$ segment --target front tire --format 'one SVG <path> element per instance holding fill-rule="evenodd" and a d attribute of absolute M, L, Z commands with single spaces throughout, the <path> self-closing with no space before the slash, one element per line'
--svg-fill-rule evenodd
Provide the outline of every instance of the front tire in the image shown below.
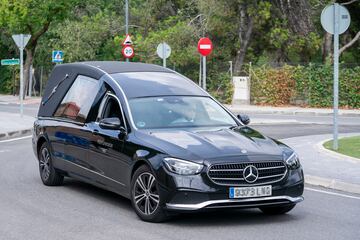
<path fill-rule="evenodd" d="M 40 176 L 42 181 L 44 185 L 51 186 L 57 186 L 62 184 L 63 182 L 64 176 L 61 175 L 53 166 L 52 155 L 51 157 L 50 150 L 48 144 L 44 142 L 41 147 L 38 155 L 39 161 L 39 166 Z"/>
<path fill-rule="evenodd" d="M 270 207 L 261 207 L 260 209 L 263 213 L 271 215 L 277 215 L 284 214 L 290 211 L 294 208 L 296 204 L 293 204 L 289 205 L 282 206 Z"/>
<path fill-rule="evenodd" d="M 152 222 L 162 222 L 168 218 L 165 211 L 163 207 L 165 205 L 159 191 L 159 186 L 155 176 L 147 165 L 141 165 L 135 172 L 132 179 L 131 184 L 131 199 L 132 205 L 136 213 L 143 221 Z"/>

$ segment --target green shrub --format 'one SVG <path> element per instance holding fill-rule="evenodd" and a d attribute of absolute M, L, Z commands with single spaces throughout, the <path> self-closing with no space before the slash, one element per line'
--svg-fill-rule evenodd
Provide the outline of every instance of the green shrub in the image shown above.
<path fill-rule="evenodd" d="M 213 97 L 214 97 L 219 101 L 223 103 L 230 104 L 232 100 L 233 94 L 233 87 L 231 79 L 230 74 L 226 73 L 222 72 L 224 73 L 211 73 L 207 82 L 208 84 L 207 89 Z"/>
<path fill-rule="evenodd" d="M 308 66 L 286 66 L 279 68 L 272 68 L 268 66 L 254 67 L 251 72 L 251 99 L 254 104 L 283 105 L 298 104 L 297 99 L 304 105 L 312 107 L 332 107 L 333 103 L 333 67 L 330 65 L 319 65 L 311 64 Z M 347 108 L 360 108 L 360 66 L 353 68 L 340 68 L 339 73 L 339 106 Z"/>

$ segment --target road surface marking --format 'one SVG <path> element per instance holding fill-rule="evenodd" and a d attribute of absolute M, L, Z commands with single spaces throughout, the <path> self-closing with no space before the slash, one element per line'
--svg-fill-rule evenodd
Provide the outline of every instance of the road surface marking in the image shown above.
<path fill-rule="evenodd" d="M 21 140 L 33 137 L 30 135 L 28 136 L 26 136 L 12 139 L 4 140 L 0 141 L 0 143 L 13 142 L 14 141 Z"/>
<path fill-rule="evenodd" d="M 306 190 L 317 192 L 323 193 L 331 195 L 339 196 L 347 198 L 355 199 L 360 200 L 360 197 L 353 196 L 344 194 L 342 194 L 334 192 L 327 191 L 321 190 L 305 187 L 305 191 Z"/>

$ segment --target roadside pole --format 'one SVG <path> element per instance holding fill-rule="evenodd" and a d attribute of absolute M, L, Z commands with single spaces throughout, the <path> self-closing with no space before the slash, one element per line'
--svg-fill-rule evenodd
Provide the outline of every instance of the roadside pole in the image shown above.
<path fill-rule="evenodd" d="M 203 61 L 203 88 L 206 92 L 206 56 L 201 57 L 204 59 L 202 59 Z"/>
<path fill-rule="evenodd" d="M 23 48 L 20 48 L 20 116 L 23 117 L 23 91 L 24 87 L 23 76 Z M 21 44 L 23 47 L 23 42 L 24 40 L 22 36 L 21 40 Z"/>
<path fill-rule="evenodd" d="M 334 93 L 333 102 L 334 109 L 333 114 L 333 123 L 334 127 L 333 132 L 333 148 L 334 150 L 338 150 L 338 108 L 339 80 L 339 65 L 338 67 L 339 61 L 339 4 L 335 3 L 334 6 L 334 65 L 333 63 L 334 72 L 333 89 Z"/>
<path fill-rule="evenodd" d="M 24 34 L 20 34 L 18 35 L 12 35 L 12 37 L 14 41 L 18 47 L 20 52 L 20 95 L 20 116 L 23 117 L 23 102 L 24 94 L 23 89 L 24 91 L 23 66 L 23 51 L 26 45 L 30 39 L 31 35 Z"/>
<path fill-rule="evenodd" d="M 128 17 L 129 11 L 128 7 L 129 8 L 128 4 L 128 0 L 125 0 L 125 27 L 126 35 L 128 35 Z M 126 62 L 129 62 L 129 58 L 126 58 Z"/>
<path fill-rule="evenodd" d="M 335 3 L 325 7 L 321 14 L 321 23 L 323 28 L 329 33 L 334 35 L 334 39 L 333 67 L 333 149 L 338 151 L 338 114 L 339 92 L 339 35 L 343 33 L 347 30 L 349 26 L 351 21 L 349 12 L 345 7 L 338 4 L 339 3 Z"/>

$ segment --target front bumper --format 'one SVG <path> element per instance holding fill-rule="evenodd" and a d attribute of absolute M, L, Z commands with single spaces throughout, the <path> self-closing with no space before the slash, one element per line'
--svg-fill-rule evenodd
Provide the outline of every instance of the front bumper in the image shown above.
<path fill-rule="evenodd" d="M 225 208 L 253 208 L 265 206 L 275 206 L 296 204 L 304 200 L 302 196 L 304 189 L 304 177 L 302 168 L 301 167 L 295 170 L 289 170 L 285 178 L 278 182 L 271 184 L 272 188 L 272 196 L 237 199 L 229 199 L 229 190 L 231 186 L 223 186 L 212 183 L 206 173 L 190 176 L 183 176 L 171 173 L 165 170 L 161 176 L 163 177 L 161 182 L 165 182 L 164 187 L 162 192 L 162 196 L 165 196 L 166 208 L 167 210 L 176 211 L 194 211 L 210 209 Z"/>
<path fill-rule="evenodd" d="M 283 196 L 273 196 L 269 197 L 251 198 L 244 199 L 238 200 L 240 199 L 234 199 L 212 200 L 206 201 L 195 204 L 175 204 L 167 203 L 165 207 L 169 210 L 192 211 L 203 209 L 224 208 L 234 207 L 237 208 L 250 208 L 268 206 L 294 204 L 299 203 L 305 199 L 301 196 L 297 197 Z"/>

